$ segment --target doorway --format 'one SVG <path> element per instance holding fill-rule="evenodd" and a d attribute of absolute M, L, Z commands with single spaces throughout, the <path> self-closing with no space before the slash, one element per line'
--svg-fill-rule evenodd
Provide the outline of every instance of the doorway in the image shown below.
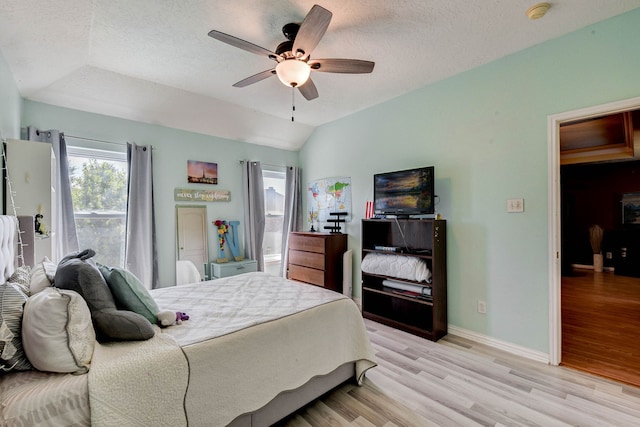
<path fill-rule="evenodd" d="M 619 113 L 640 108 L 640 97 L 554 115 L 548 117 L 549 200 L 549 219 L 550 229 L 549 252 L 549 276 L 550 329 L 549 362 L 554 365 L 560 364 L 562 356 L 561 286 L 562 282 L 561 273 L 562 262 L 561 245 L 561 213 L 560 164 L 560 125 L 572 121 L 589 119 L 609 114 Z"/>

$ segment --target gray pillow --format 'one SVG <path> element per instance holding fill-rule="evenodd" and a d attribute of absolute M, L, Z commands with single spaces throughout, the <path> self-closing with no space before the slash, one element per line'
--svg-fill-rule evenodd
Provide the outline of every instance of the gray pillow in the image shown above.
<path fill-rule="evenodd" d="M 63 289 L 68 289 L 78 292 L 85 300 L 90 311 L 97 338 L 100 342 L 111 341 L 146 340 L 154 336 L 155 332 L 150 322 L 142 316 L 134 312 L 117 309 L 114 299 L 102 275 L 90 258 L 96 254 L 92 249 L 72 253 L 64 257 L 58 265 L 54 280 L 54 286 Z"/>
<path fill-rule="evenodd" d="M 33 368 L 26 356 L 23 349 L 21 337 L 21 330 L 24 306 L 28 297 L 14 284 L 8 282 L 0 285 L 0 372 L 5 372 L 15 370 L 29 370 Z"/>

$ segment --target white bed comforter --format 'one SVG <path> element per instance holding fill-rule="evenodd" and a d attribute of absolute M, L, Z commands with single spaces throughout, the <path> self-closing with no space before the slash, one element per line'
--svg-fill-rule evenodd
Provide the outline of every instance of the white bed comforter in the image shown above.
<path fill-rule="evenodd" d="M 3 406 L 2 419 L 9 425 L 86 425 L 90 416 L 92 426 L 214 426 L 227 425 L 238 416 L 259 409 L 283 391 L 296 389 L 314 377 L 329 373 L 345 363 L 356 362 L 356 376 L 360 382 L 365 371 L 376 364 L 359 309 L 351 300 L 337 293 L 261 273 L 250 273 L 230 278 L 151 291 L 159 306 L 187 312 L 192 318 L 182 324 L 160 330 L 149 341 L 97 344 L 90 371 L 86 375 L 52 374 L 32 371 L 6 374 L 0 382 L 0 394 Z"/>
<path fill-rule="evenodd" d="M 239 415 L 259 409 L 281 392 L 297 388 L 316 376 L 328 374 L 345 363 L 356 362 L 356 377 L 360 382 L 365 371 L 375 365 L 375 360 L 360 312 L 353 301 L 335 292 L 258 272 L 184 286 L 154 290 L 152 294 L 161 308 L 171 308 L 187 312 L 191 318 L 183 324 L 162 330 L 176 339 L 188 359 L 190 372 L 185 404 L 189 426 L 223 426 L 229 423 Z"/>
<path fill-rule="evenodd" d="M 91 415 L 91 423 L 92 427 L 153 426 L 183 426 L 187 424 L 183 404 L 188 382 L 189 370 L 188 363 L 180 348 L 173 338 L 161 333 L 157 327 L 155 336 L 146 341 L 116 342 L 96 345 L 91 367 L 88 373 L 88 386 Z"/>

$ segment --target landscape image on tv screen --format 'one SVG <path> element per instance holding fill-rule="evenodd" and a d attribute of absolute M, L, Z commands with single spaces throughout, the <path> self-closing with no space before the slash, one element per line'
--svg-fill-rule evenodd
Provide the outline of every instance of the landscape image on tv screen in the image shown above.
<path fill-rule="evenodd" d="M 396 212 L 417 213 L 433 213 L 433 167 L 378 174 L 374 176 L 374 191 L 375 207 L 376 211 L 388 213 Z"/>

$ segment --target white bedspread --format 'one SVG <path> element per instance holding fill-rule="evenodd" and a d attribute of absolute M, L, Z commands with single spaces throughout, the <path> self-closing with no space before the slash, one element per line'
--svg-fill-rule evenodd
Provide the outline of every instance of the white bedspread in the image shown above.
<path fill-rule="evenodd" d="M 172 309 L 187 312 L 191 319 L 182 325 L 169 328 L 163 331 L 174 337 L 182 347 L 225 335 L 251 326 L 270 321 L 339 299 L 344 299 L 344 295 L 315 286 L 306 285 L 263 273 L 257 272 L 233 276 L 227 278 L 180 286 L 153 290 L 152 294 L 161 309 Z"/>
<path fill-rule="evenodd" d="M 148 341 L 97 344 L 90 369 L 86 375 L 52 374 L 33 371 L 4 374 L 0 383 L 0 424 L 9 426 L 36 425 L 88 425 L 90 416 L 91 426 L 225 426 L 240 415 L 260 409 L 281 392 L 296 389 L 315 377 L 327 374 L 347 363 L 356 363 L 356 377 L 360 382 L 365 371 L 376 364 L 360 312 L 353 301 L 335 292 L 261 273 L 249 273 L 224 279 L 151 291 L 160 307 L 186 311 L 192 318 L 182 324 L 160 330 Z"/>
<path fill-rule="evenodd" d="M 182 351 L 173 338 L 161 333 L 158 327 L 154 337 L 145 341 L 119 342 L 96 345 L 88 378 L 89 399 L 91 411 L 91 425 L 95 427 L 111 426 L 115 427 L 130 426 L 158 426 L 165 425 L 175 427 L 187 425 L 183 404 L 188 382 L 189 370 L 187 361 Z"/>
<path fill-rule="evenodd" d="M 77 375 L 34 371 L 20 371 L 7 373 L 0 376 L 0 427 L 45 426 L 82 426 L 90 424 L 90 413 L 87 382 L 87 375 Z"/>
<path fill-rule="evenodd" d="M 175 337 L 188 359 L 190 371 L 185 407 L 190 426 L 223 426 L 229 423 L 239 415 L 259 409 L 281 392 L 297 388 L 316 376 L 328 374 L 345 363 L 356 362 L 356 373 L 359 381 L 367 369 L 375 366 L 374 357 L 359 310 L 351 300 L 338 293 L 258 272 L 190 285 L 153 290 L 152 294 L 161 308 L 186 311 L 192 318 L 180 325 L 164 329 L 164 333 Z"/>

